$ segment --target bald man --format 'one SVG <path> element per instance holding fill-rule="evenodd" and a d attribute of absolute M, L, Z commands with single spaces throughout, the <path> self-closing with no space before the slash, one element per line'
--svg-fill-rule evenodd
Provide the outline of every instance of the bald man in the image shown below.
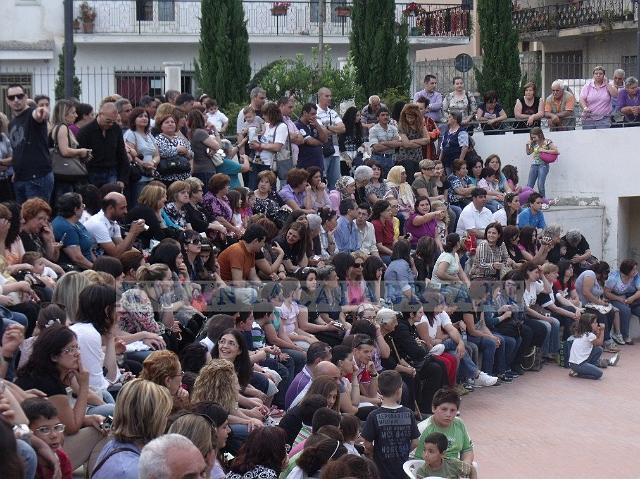
<path fill-rule="evenodd" d="M 121 236 L 120 226 L 117 222 L 123 220 L 127 213 L 127 201 L 125 196 L 116 192 L 111 192 L 104 197 L 102 201 L 102 209 L 90 218 L 83 224 L 92 237 L 96 247 L 96 254 L 118 257 L 123 253 L 131 249 L 133 243 L 140 233 L 145 230 L 145 224 L 144 220 L 137 220 L 132 223 L 128 233 L 124 239 Z"/>
<path fill-rule="evenodd" d="M 117 124 L 118 112 L 114 103 L 109 102 L 102 105 L 95 120 L 80 129 L 77 136 L 80 146 L 91 150 L 92 159 L 87 164 L 89 183 L 93 184 L 99 188 L 108 183 L 119 183 L 123 188 L 129 177 L 129 161 L 126 152 L 121 128 Z"/>
<path fill-rule="evenodd" d="M 313 371 L 312 381 L 308 383 L 305 387 L 292 402 L 290 407 L 293 407 L 301 402 L 313 382 L 314 378 L 321 376 L 326 376 L 332 378 L 338 386 L 340 394 L 343 392 L 343 387 L 340 381 L 341 377 L 340 369 L 334 364 L 329 361 L 320 361 Z"/>

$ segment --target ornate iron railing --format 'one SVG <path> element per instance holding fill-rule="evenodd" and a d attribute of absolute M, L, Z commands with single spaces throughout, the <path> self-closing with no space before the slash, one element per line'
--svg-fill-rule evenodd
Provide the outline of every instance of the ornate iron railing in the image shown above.
<path fill-rule="evenodd" d="M 613 22 L 634 21 L 634 8 L 632 0 L 576 0 L 568 3 L 544 6 L 535 8 L 514 9 L 512 16 L 514 25 L 520 33 L 528 33 L 549 31 L 593 25 L 600 25 L 611 30 Z"/>
<path fill-rule="evenodd" d="M 74 0 L 75 32 L 81 34 L 155 35 L 167 34 L 188 35 L 199 35 L 201 2 L 197 0 Z M 286 9 L 275 9 L 274 5 L 281 2 L 247 0 L 243 2 L 248 33 L 252 36 L 288 36 L 297 37 L 318 35 L 320 13 L 318 0 L 292 0 Z M 470 13 L 459 6 L 448 4 L 421 4 L 414 9 L 413 3 L 397 3 L 395 15 L 397 23 L 407 20 L 410 36 L 468 36 L 470 29 Z M 345 0 L 326 0 L 324 31 L 325 37 L 345 37 L 351 33 L 351 3 Z M 93 21 L 83 22 L 80 14 L 83 3 L 94 10 L 95 16 Z"/>

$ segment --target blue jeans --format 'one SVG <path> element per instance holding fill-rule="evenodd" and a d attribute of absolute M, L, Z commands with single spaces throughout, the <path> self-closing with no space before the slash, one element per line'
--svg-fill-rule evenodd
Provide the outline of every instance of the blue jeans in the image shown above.
<path fill-rule="evenodd" d="M 304 367 L 306 363 L 306 354 L 300 351 L 291 349 L 286 349 L 281 349 L 282 352 L 288 354 L 293 361 L 294 365 L 294 373 L 292 376 L 292 380 Z"/>
<path fill-rule="evenodd" d="M 601 119 L 596 120 L 592 119 L 583 119 L 582 124 L 582 130 L 597 129 L 610 128 L 611 124 L 610 117 L 606 117 Z"/>
<path fill-rule="evenodd" d="M 13 184 L 16 201 L 20 205 L 30 198 L 39 197 L 48 202 L 51 200 L 54 187 L 54 176 L 52 172 L 44 176 L 21 181 L 17 181 Z"/>
<path fill-rule="evenodd" d="M 94 185 L 99 188 L 106 184 L 116 183 L 118 181 L 116 169 L 102 169 L 98 170 L 89 171 L 88 178 L 90 183 Z"/>
<path fill-rule="evenodd" d="M 547 333 L 544 340 L 542 347 L 542 355 L 556 354 L 559 352 L 560 346 L 560 322 L 556 318 L 552 317 L 548 317 L 548 321 L 546 320 L 536 320 L 543 324 L 547 330 Z"/>
<path fill-rule="evenodd" d="M 264 171 L 270 170 L 271 166 L 262 164 L 252 163 L 250 171 L 246 173 L 246 177 L 242 177 L 247 179 L 246 180 L 245 186 L 249 188 L 249 189 L 253 191 L 257 189 L 258 181 L 258 174 Z M 208 182 L 205 186 L 205 191 L 207 188 Z"/>
<path fill-rule="evenodd" d="M 324 157 L 324 174 L 327 179 L 327 187 L 329 191 L 335 189 L 335 184 L 340 176 L 340 156 L 336 155 Z"/>
<path fill-rule="evenodd" d="M 490 338 L 478 336 L 467 335 L 467 340 L 472 343 L 476 344 L 482 355 L 482 361 L 481 370 L 490 375 L 492 375 L 494 366 L 494 360 L 497 348 L 494 340 Z M 500 348 L 504 348 L 504 343 L 501 343 Z"/>
<path fill-rule="evenodd" d="M 231 430 L 231 434 L 228 439 L 224 450 L 235 456 L 240 448 L 246 441 L 248 437 L 249 433 L 248 426 L 245 424 L 228 424 Z"/>
<path fill-rule="evenodd" d="M 459 361 L 457 375 L 458 381 L 462 382 L 468 379 L 472 379 L 476 377 L 478 369 L 470 354 L 467 353 L 461 358 L 455 353 L 457 345 L 451 338 L 444 340 L 445 351 L 449 352 L 456 356 Z"/>
<path fill-rule="evenodd" d="M 37 466 L 38 461 L 36 453 L 32 447 L 32 446 L 23 440 L 16 440 L 17 446 L 17 452 L 21 459 L 24 465 L 24 473 L 23 477 L 26 479 L 34 479 L 36 474 Z"/>
<path fill-rule="evenodd" d="M 216 173 L 193 173 L 192 176 L 197 178 L 201 180 L 203 182 L 205 191 L 209 190 L 208 189 L 208 185 L 209 179 Z M 247 186 L 248 188 L 248 185 L 244 185 Z"/>
<path fill-rule="evenodd" d="M 135 200 L 129 208 L 130 208 L 134 207 L 143 189 L 153 180 L 141 179 L 133 185 L 133 199 L 136 199 Z"/>
<path fill-rule="evenodd" d="M 501 346 L 496 349 L 495 362 L 494 370 L 496 374 L 504 374 L 513 360 L 519 344 L 520 338 L 516 339 L 512 337 L 494 333 L 493 334 L 500 338 Z"/>
<path fill-rule="evenodd" d="M 488 200 L 485 206 L 493 213 L 502 208 L 503 206 L 497 199 Z"/>
<path fill-rule="evenodd" d="M 601 346 L 594 346 L 587 360 L 579 364 L 569 363 L 570 368 L 577 373 L 579 377 L 591 379 L 599 379 L 603 375 L 603 371 L 598 366 L 603 349 Z"/>
<path fill-rule="evenodd" d="M 545 198 L 545 186 L 546 178 L 548 174 L 549 170 L 549 165 L 545 163 L 541 164 L 531 164 L 527 185 L 532 188 L 534 187 L 537 179 L 538 188 L 538 192 Z"/>
<path fill-rule="evenodd" d="M 389 153 L 385 154 L 372 154 L 371 159 L 372 159 L 379 163 L 383 171 L 383 178 L 387 178 L 386 177 L 389 171 L 394 165 L 394 159 L 393 154 Z"/>
<path fill-rule="evenodd" d="M 89 405 L 87 408 L 86 414 L 90 415 L 94 415 L 109 416 L 113 417 L 115 404 L 115 401 L 112 395 L 106 390 L 101 390 L 102 398 L 105 404 L 99 405 Z"/>
<path fill-rule="evenodd" d="M 612 305 L 619 310 L 620 324 L 620 333 L 623 337 L 625 339 L 629 338 L 629 334 L 630 320 L 632 314 L 640 317 L 640 302 L 638 301 L 631 304 L 631 305 L 617 301 L 611 301 Z"/>

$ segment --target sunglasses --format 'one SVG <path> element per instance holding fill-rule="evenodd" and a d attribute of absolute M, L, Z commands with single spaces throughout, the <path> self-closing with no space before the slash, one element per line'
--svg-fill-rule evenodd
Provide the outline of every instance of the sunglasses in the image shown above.
<path fill-rule="evenodd" d="M 7 99 L 10 101 L 12 101 L 17 100 L 15 99 L 22 100 L 25 96 L 24 92 L 19 94 L 11 95 L 7 95 Z"/>
<path fill-rule="evenodd" d="M 186 242 L 186 244 L 199 245 L 201 244 L 201 241 L 199 239 L 196 239 Z"/>
<path fill-rule="evenodd" d="M 354 267 L 361 268 L 363 267 L 363 263 L 359 262 L 355 262 L 357 263 L 354 263 Z"/>

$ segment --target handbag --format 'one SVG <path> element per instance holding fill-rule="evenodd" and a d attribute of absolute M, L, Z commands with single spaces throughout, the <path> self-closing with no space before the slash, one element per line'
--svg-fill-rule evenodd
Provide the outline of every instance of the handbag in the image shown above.
<path fill-rule="evenodd" d="M 77 157 L 66 157 L 61 154 L 57 141 L 57 137 L 60 126 L 59 124 L 52 132 L 53 146 L 50 150 L 50 158 L 55 179 L 61 181 L 75 182 L 81 179 L 85 179 L 88 175 L 87 168 L 83 160 Z M 67 133 L 69 144 L 71 144 L 70 133 L 67 128 Z"/>
<path fill-rule="evenodd" d="M 280 151 L 275 153 L 272 162 L 271 169 L 276 172 L 278 179 L 283 181 L 287 179 L 288 172 L 294 167 L 291 149 L 289 130 L 287 126 L 287 139 Z M 280 124 L 274 129 L 273 141 L 275 144 L 275 138 L 277 130 Z M 286 123 L 282 123 L 286 127 Z"/>
<path fill-rule="evenodd" d="M 322 145 L 322 150 L 324 158 L 325 157 L 334 156 L 335 154 L 335 148 L 333 142 L 333 134 L 330 134 L 328 139 L 327 142 Z M 330 126 L 332 122 L 331 117 L 331 113 L 329 112 L 329 124 Z"/>
<path fill-rule="evenodd" d="M 191 171 L 191 167 L 189 159 L 187 157 L 180 155 L 175 155 L 170 157 L 161 158 L 158 167 L 158 171 L 161 176 L 165 176 L 177 174 L 187 173 Z"/>

